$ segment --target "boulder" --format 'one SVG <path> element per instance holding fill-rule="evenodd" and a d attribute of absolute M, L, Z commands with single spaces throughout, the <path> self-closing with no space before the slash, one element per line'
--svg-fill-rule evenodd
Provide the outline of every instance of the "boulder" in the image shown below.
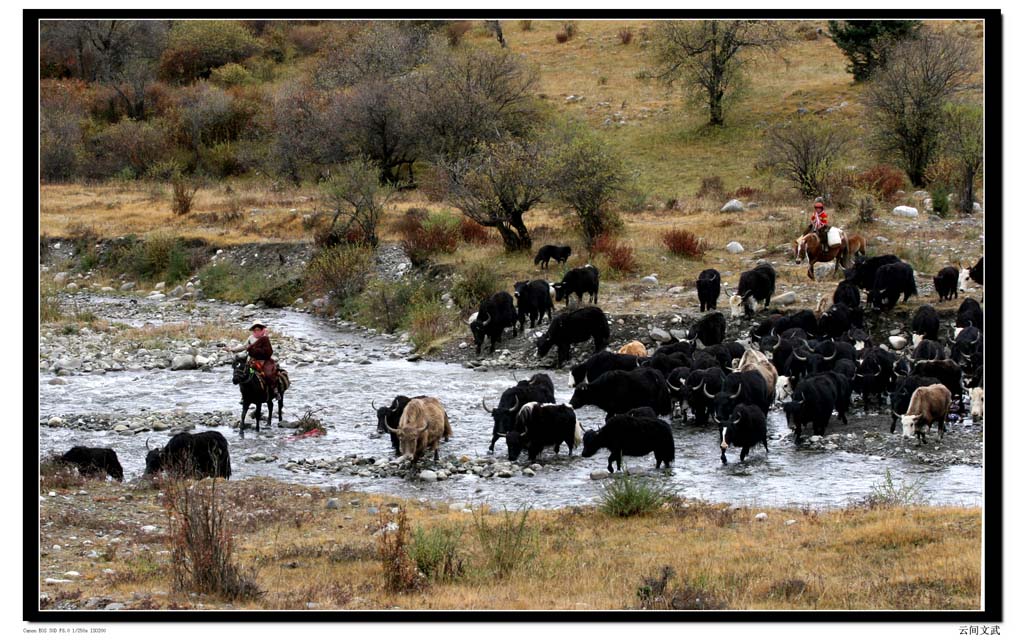
<path fill-rule="evenodd" d="M 650 330 L 650 337 L 654 340 L 661 343 L 666 343 L 671 341 L 672 337 L 670 333 L 662 329 L 658 328 L 655 328 Z"/>
<path fill-rule="evenodd" d="M 166 285 L 165 286 L 165 282 L 161 281 L 162 282 L 158 282 L 154 287 L 155 292 L 156 291 L 160 291 L 164 289 Z"/>
<path fill-rule="evenodd" d="M 775 297 L 771 301 L 771 305 L 791 305 L 796 303 L 797 299 L 795 292 L 789 291 Z"/>
<path fill-rule="evenodd" d="M 667 293 L 670 295 L 681 295 L 685 293 L 686 289 L 682 286 L 675 286 L 668 289 Z"/>
<path fill-rule="evenodd" d="M 611 474 L 606 470 L 595 470 L 590 473 L 591 480 L 602 480 L 608 478 Z"/>
<path fill-rule="evenodd" d="M 918 216 L 918 211 L 916 208 L 908 206 L 898 206 L 893 209 L 892 214 L 901 216 L 913 218 Z"/>
<path fill-rule="evenodd" d="M 171 297 L 178 297 L 182 296 L 185 292 L 185 288 L 179 285 L 173 289 L 167 294 Z"/>
<path fill-rule="evenodd" d="M 653 275 L 646 276 L 641 279 L 641 283 L 643 284 L 657 286 L 658 282 L 657 278 Z"/>
<path fill-rule="evenodd" d="M 890 345 L 896 350 L 901 350 L 907 345 L 907 341 L 904 337 L 900 336 L 890 336 L 889 341 Z"/>
<path fill-rule="evenodd" d="M 197 367 L 196 357 L 190 354 L 182 354 L 173 357 L 170 368 L 172 371 L 183 370 L 189 370 L 196 369 Z"/>
<path fill-rule="evenodd" d="M 744 211 L 744 205 L 740 200 L 736 199 L 732 199 L 725 204 L 719 211 L 726 213 L 736 212 L 740 212 Z"/>
<path fill-rule="evenodd" d="M 135 288 L 136 284 L 135 282 L 126 282 L 119 287 L 120 291 L 131 291 Z"/>
<path fill-rule="evenodd" d="M 74 281 L 66 285 L 66 290 L 71 291 L 77 291 L 79 287 Z"/>
<path fill-rule="evenodd" d="M 929 198 L 930 194 L 926 191 L 922 190 L 918 190 L 913 193 L 913 197 L 918 199 L 922 199 Z"/>
<path fill-rule="evenodd" d="M 66 272 L 59 272 L 54 276 L 53 280 L 55 284 L 60 285 L 64 284 L 67 280 L 70 275 Z"/>
<path fill-rule="evenodd" d="M 419 479 L 425 481 L 429 482 L 433 482 L 438 480 L 438 475 L 436 472 L 429 470 L 424 470 L 419 473 Z"/>
<path fill-rule="evenodd" d="M 982 211 L 982 206 L 979 202 L 974 202 L 973 205 L 973 212 L 978 213 Z"/>
<path fill-rule="evenodd" d="M 725 247 L 727 251 L 732 254 L 736 254 L 744 252 L 744 247 L 739 242 L 735 241 L 731 241 Z"/>

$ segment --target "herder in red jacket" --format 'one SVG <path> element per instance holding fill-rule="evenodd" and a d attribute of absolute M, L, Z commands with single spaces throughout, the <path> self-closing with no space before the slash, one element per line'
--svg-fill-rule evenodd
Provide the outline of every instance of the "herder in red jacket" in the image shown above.
<path fill-rule="evenodd" d="M 277 389 L 277 363 L 272 359 L 273 349 L 267 331 L 266 323 L 257 320 L 249 328 L 252 334 L 245 343 L 238 347 L 228 350 L 238 352 L 245 350 L 249 357 L 251 366 L 264 377 L 270 389 Z"/>
<path fill-rule="evenodd" d="M 829 245 L 827 236 L 829 228 L 828 219 L 828 215 L 824 207 L 823 199 L 819 197 L 815 199 L 813 212 L 812 213 L 810 223 L 805 233 L 817 232 L 823 252 L 827 252 Z"/>

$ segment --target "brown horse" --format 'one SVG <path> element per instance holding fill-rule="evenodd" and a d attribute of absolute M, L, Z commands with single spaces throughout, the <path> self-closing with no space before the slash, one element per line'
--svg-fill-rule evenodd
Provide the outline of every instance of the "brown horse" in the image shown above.
<path fill-rule="evenodd" d="M 800 264 L 805 256 L 809 261 L 808 274 L 810 279 L 814 280 L 814 265 L 819 262 L 828 262 L 834 259 L 836 261 L 833 275 L 841 264 L 846 270 L 852 266 L 852 256 L 856 254 L 864 255 L 866 251 L 866 243 L 863 237 L 857 234 L 847 235 L 841 231 L 841 244 L 823 249 L 818 234 L 811 232 L 800 237 L 793 242 L 795 263 Z"/>

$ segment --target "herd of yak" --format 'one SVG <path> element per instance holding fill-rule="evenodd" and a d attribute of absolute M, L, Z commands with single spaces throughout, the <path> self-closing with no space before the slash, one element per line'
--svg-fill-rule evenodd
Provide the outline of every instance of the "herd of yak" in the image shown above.
<path fill-rule="evenodd" d="M 776 271 L 766 262 L 742 273 L 735 293 L 728 298 L 732 318 L 745 317 L 767 310 L 743 341 L 726 341 L 726 317 L 715 309 L 722 290 L 720 272 L 707 268 L 695 282 L 702 318 L 652 352 L 636 339 L 614 352 L 609 350 L 609 320 L 598 306 L 599 271 L 591 265 L 570 269 L 558 283 L 539 280 L 516 282 L 513 294 L 499 292 L 487 297 L 468 321 L 478 354 L 487 340 L 492 353 L 507 328 L 515 335 L 548 319 L 548 330 L 535 342 L 539 359 L 556 347 L 555 368 L 569 360 L 572 345 L 593 341 L 593 354 L 571 369 L 573 393 L 568 404 L 556 404 L 552 378 L 542 372 L 505 390 L 494 410 L 480 404 L 494 418 L 490 451 L 504 438 L 509 460 L 516 461 L 524 451 L 532 462 L 546 448 L 573 450 L 581 445 L 584 458 L 608 449 L 608 470 L 622 469 L 622 456 L 655 456 L 656 468 L 672 464 L 675 449 L 672 428 L 662 417 L 678 416 L 696 426 L 717 425 L 722 464 L 729 446 L 739 448 L 741 462 L 759 444 L 768 452 L 767 415 L 772 406 L 780 405 L 799 444 L 805 424 L 821 437 L 834 413 L 846 425 L 853 392 L 859 394 L 865 411 L 875 397 L 880 408 L 887 399 L 892 418 L 890 434 L 901 420 L 903 435 L 923 441 L 934 424 L 942 437 L 954 400 L 963 414 L 966 394 L 974 419 L 984 418 L 983 309 L 973 298 L 964 298 L 951 331 L 940 340 L 940 317 L 932 305 L 921 305 L 911 317 L 912 343 L 894 337 L 876 345 L 864 326 L 865 308 L 885 311 L 917 292 L 913 269 L 894 255 L 859 257 L 829 298 L 822 298 L 815 309 L 787 312 L 768 310 L 775 291 Z M 437 461 L 441 442 L 449 440 L 453 429 L 442 403 L 434 397 L 400 395 L 377 410 L 378 432 L 389 433 L 394 451 L 414 463 L 431 452 Z M 219 432 L 176 434 L 165 446 L 147 453 L 146 474 L 175 471 L 192 475 L 229 477 L 231 469 L 227 442 Z M 122 479 L 124 473 L 111 449 L 73 447 L 62 459 L 82 471 Z M 957 297 L 970 280 L 983 285 L 983 258 L 972 268 L 944 267 L 933 280 L 940 301 Z M 584 431 L 574 410 L 592 404 L 607 413 L 603 427 Z M 563 264 L 572 252 L 569 247 L 544 246 L 534 262 L 545 268 L 551 259 Z M 554 315 L 554 304 L 577 295 L 578 308 Z M 592 306 L 582 306 L 585 294 Z"/>

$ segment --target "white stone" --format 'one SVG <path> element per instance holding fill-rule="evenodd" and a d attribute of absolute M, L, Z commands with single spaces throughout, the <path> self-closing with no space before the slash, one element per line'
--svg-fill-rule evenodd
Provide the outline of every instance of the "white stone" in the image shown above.
<path fill-rule="evenodd" d="M 462 502 L 457 502 L 449 504 L 449 511 L 454 512 L 460 512 L 466 508 L 466 504 Z"/>
<path fill-rule="evenodd" d="M 655 328 L 650 331 L 650 337 L 654 340 L 661 343 L 666 343 L 671 341 L 672 337 L 670 333 L 662 329 L 658 328 Z"/>
<path fill-rule="evenodd" d="M 158 532 L 158 527 L 154 525 L 145 525 L 141 527 L 141 531 L 148 534 Z"/>
<path fill-rule="evenodd" d="M 896 350 L 901 350 L 907 345 L 907 341 L 904 337 L 900 336 L 890 336 L 889 341 L 890 345 Z"/>
<path fill-rule="evenodd" d="M 162 282 L 158 282 L 154 287 L 155 292 L 156 291 L 160 291 L 164 289 L 166 285 L 165 286 L 165 282 L 161 281 Z"/>
<path fill-rule="evenodd" d="M 424 470 L 419 473 L 419 479 L 424 481 L 433 482 L 438 480 L 438 475 L 436 472 L 429 470 Z"/>
<path fill-rule="evenodd" d="M 172 371 L 183 370 L 188 370 L 195 369 L 197 365 L 196 357 L 190 354 L 176 355 L 172 360 L 170 368 Z"/>
<path fill-rule="evenodd" d="M 591 480 L 600 480 L 608 478 L 611 474 L 606 470 L 597 470 L 591 472 L 590 476 Z"/>
<path fill-rule="evenodd" d="M 787 526 L 790 526 L 796 523 L 797 521 L 794 519 L 790 519 L 788 520 L 787 520 L 783 523 Z"/>
<path fill-rule="evenodd" d="M 726 249 L 728 253 L 735 254 L 741 253 L 744 251 L 744 247 L 739 242 L 735 241 L 731 241 L 726 245 Z"/>
<path fill-rule="evenodd" d="M 788 291 L 772 299 L 771 302 L 774 305 L 791 305 L 796 303 L 797 299 L 796 292 Z"/>
<path fill-rule="evenodd" d="M 762 521 L 763 521 L 768 519 L 768 515 L 764 511 L 759 513 L 755 515 L 755 520 Z"/>
<path fill-rule="evenodd" d="M 742 212 L 744 209 L 744 205 L 740 200 L 736 199 L 732 199 L 725 204 L 720 210 L 722 212 Z"/>
<path fill-rule="evenodd" d="M 918 211 L 916 208 L 908 206 L 898 206 L 893 209 L 892 214 L 907 217 L 918 217 Z"/>
<path fill-rule="evenodd" d="M 640 283 L 644 284 L 657 286 L 658 282 L 657 278 L 653 275 L 649 275 L 642 278 Z"/>
<path fill-rule="evenodd" d="M 668 289 L 667 293 L 671 295 L 680 295 L 685 293 L 686 289 L 682 286 L 675 286 Z"/>
<path fill-rule="evenodd" d="M 134 289 L 137 283 L 133 282 L 126 282 L 120 286 L 120 290 L 123 291 L 130 291 Z"/>

